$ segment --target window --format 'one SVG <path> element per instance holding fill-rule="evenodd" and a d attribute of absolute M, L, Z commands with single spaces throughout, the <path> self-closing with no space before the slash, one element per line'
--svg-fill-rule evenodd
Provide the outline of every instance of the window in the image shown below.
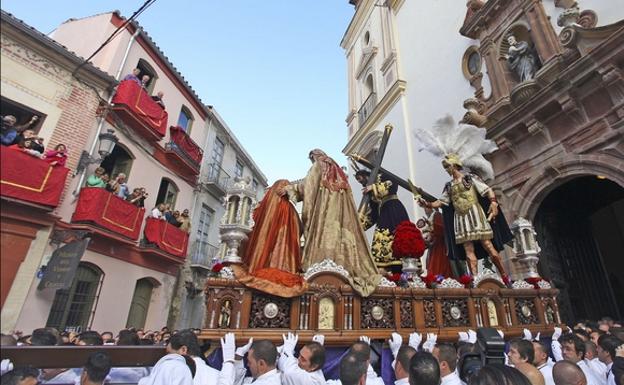
<path fill-rule="evenodd" d="M 150 278 L 143 278 L 138 280 L 137 280 L 130 308 L 126 325 L 126 328 L 134 327 L 134 328 L 144 328 L 148 312 L 152 294 L 154 288 L 154 284 Z"/>
<path fill-rule="evenodd" d="M 153 92 L 156 81 L 158 76 L 155 70 L 148 62 L 143 59 L 140 59 L 136 67 L 136 68 L 140 69 L 139 80 L 145 75 L 149 75 L 150 79 L 147 84 L 147 93 L 151 95 Z"/>
<path fill-rule="evenodd" d="M 89 328 L 95 309 L 103 277 L 103 271 L 96 266 L 90 263 L 81 262 L 76 271 L 72 284 L 69 289 L 60 289 L 56 291 L 54 300 L 46 323 L 46 327 L 53 327 L 62 331 L 68 328 L 79 328 L 83 330 Z"/>
<path fill-rule="evenodd" d="M 111 154 L 105 158 L 100 164 L 100 167 L 104 168 L 106 172 L 109 176 L 111 180 L 120 173 L 124 173 L 126 176 L 126 181 L 129 176 L 134 158 L 131 152 L 121 144 L 117 143 L 114 148 Z"/>
<path fill-rule="evenodd" d="M 368 31 L 366 31 L 364 35 L 364 45 L 367 46 L 369 45 L 370 41 L 370 32 Z"/>
<path fill-rule="evenodd" d="M 209 170 L 209 179 L 217 179 L 219 175 L 220 169 L 221 164 L 224 156 L 225 144 L 217 137 L 213 146 L 211 157 L 211 164 Z"/>
<path fill-rule="evenodd" d="M 178 120 L 177 125 L 178 126 L 184 129 L 185 132 L 190 135 L 191 130 L 194 119 L 193 116 L 188 108 L 184 106 L 182 106 L 179 116 Z"/>
<path fill-rule="evenodd" d="M 24 126 L 35 131 L 35 133 L 39 132 L 46 115 L 41 113 L 22 104 L 3 97 L 0 97 L 0 114 L 3 118 L 9 115 L 15 116 L 16 121 L 14 126 Z M 36 121 L 31 123 L 32 116 L 38 117 Z"/>
<path fill-rule="evenodd" d="M 258 191 L 259 184 L 257 180 L 253 178 L 252 185 L 254 191 Z"/>
<path fill-rule="evenodd" d="M 235 171 L 234 173 L 236 177 L 238 177 L 242 178 L 243 174 L 244 165 L 237 158 L 235 167 Z"/>
<path fill-rule="evenodd" d="M 371 74 L 369 74 L 366 79 L 365 82 L 365 92 L 366 98 L 374 92 L 374 84 L 373 75 Z"/>
<path fill-rule="evenodd" d="M 176 200 L 179 190 L 175 184 L 170 180 L 166 178 L 162 178 L 157 197 L 156 202 L 157 205 L 161 203 L 170 204 L 172 209 L 175 207 Z"/>

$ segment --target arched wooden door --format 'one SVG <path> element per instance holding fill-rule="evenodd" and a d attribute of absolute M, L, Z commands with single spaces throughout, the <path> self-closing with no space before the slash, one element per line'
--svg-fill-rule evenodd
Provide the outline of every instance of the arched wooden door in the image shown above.
<path fill-rule="evenodd" d="M 137 280 L 127 320 L 126 327 L 142 328 L 144 327 L 148 312 L 154 286 L 151 280 L 147 278 L 144 278 Z"/>

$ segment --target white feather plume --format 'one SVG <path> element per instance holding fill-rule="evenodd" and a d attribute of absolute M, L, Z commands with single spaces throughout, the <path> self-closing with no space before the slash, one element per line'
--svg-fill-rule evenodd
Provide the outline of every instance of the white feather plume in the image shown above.
<path fill-rule="evenodd" d="M 413 132 L 418 141 L 419 151 L 424 149 L 436 156 L 443 157 L 449 154 L 453 153 L 457 154 L 464 166 L 476 172 L 484 179 L 492 179 L 494 175 L 493 169 L 491 163 L 483 157 L 483 154 L 487 154 L 497 150 L 497 146 L 492 140 L 486 139 L 486 130 L 472 125 L 468 125 L 464 124 L 456 125 L 450 114 L 446 116 L 436 121 L 432 127 L 427 129 L 417 129 Z"/>

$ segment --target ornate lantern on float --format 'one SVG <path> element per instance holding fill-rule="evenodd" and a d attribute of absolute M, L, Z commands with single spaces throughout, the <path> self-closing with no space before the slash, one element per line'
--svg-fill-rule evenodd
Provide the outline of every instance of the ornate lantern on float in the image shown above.
<path fill-rule="evenodd" d="M 520 217 L 511 224 L 510 229 L 514 235 L 513 242 L 513 249 L 516 255 L 512 260 L 519 265 L 523 278 L 538 278 L 539 274 L 537 270 L 537 265 L 539 261 L 538 255 L 541 250 L 536 239 L 536 233 L 531 222 L 524 218 Z"/>
<path fill-rule="evenodd" d="M 226 210 L 220 225 L 220 239 L 226 246 L 225 256 L 223 262 L 233 264 L 239 264 L 243 261 L 238 254 L 238 250 L 242 242 L 247 240 L 249 232 L 252 230 L 254 224 L 252 214 L 254 208 L 256 204 L 256 193 L 251 186 L 249 177 L 243 178 L 237 177 L 234 184 L 227 191 L 224 200 L 224 205 Z"/>

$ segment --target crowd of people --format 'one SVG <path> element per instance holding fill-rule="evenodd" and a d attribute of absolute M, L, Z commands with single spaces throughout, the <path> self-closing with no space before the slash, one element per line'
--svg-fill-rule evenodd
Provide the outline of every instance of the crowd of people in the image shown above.
<path fill-rule="evenodd" d="M 38 370 L 28 367 L 14 367 L 7 359 L 2 362 L 2 384 L 27 384 L 21 380 L 31 379 L 30 383 L 63 384 L 137 383 L 141 385 L 205 385 L 209 384 L 228 385 L 252 383 L 256 385 L 362 385 L 366 384 L 381 385 L 390 383 L 377 374 L 371 363 L 372 351 L 370 338 L 362 336 L 343 353 L 339 360 L 339 374 L 337 379 L 327 379 L 323 371 L 326 361 L 325 337 L 318 333 L 295 353 L 299 337 L 291 332 L 283 336 L 281 345 L 277 346 L 269 340 L 250 338 L 243 346 L 236 346 L 234 333 L 226 333 L 220 341 L 222 363 L 219 369 L 209 366 L 207 358 L 209 354 L 217 354 L 208 342 L 201 343 L 198 337 L 199 329 L 175 330 L 171 332 L 166 327 L 158 331 L 127 329 L 121 331 L 115 336 L 110 332 L 59 333 L 53 328 L 37 329 L 29 336 L 2 335 L 2 345 L 32 345 L 36 346 L 65 345 L 165 345 L 166 353 L 152 368 L 144 367 L 132 368 L 114 367 L 106 353 L 101 351 L 88 356 L 83 368 Z M 581 322 L 564 334 L 561 328 L 556 328 L 551 340 L 541 339 L 539 332 L 535 337 L 525 328 L 522 338 L 515 338 L 507 342 L 507 353 L 496 362 L 489 359 L 467 360 L 472 356 L 483 357 L 476 331 L 460 332 L 457 343 L 438 343 L 436 334 L 411 333 L 406 344 L 397 332 L 387 342 L 393 359 L 392 368 L 394 385 L 624 385 L 624 329 L 610 318 L 606 317 L 598 322 Z"/>
<path fill-rule="evenodd" d="M 67 147 L 63 144 L 58 144 L 52 149 L 45 150 L 44 140 L 42 137 L 38 137 L 32 128 L 39 119 L 35 114 L 26 124 L 17 125 L 17 118 L 13 115 L 6 115 L 1 118 L 0 141 L 2 145 L 10 149 L 22 152 L 37 158 L 44 160 L 53 166 L 65 166 L 67 155 Z"/>

